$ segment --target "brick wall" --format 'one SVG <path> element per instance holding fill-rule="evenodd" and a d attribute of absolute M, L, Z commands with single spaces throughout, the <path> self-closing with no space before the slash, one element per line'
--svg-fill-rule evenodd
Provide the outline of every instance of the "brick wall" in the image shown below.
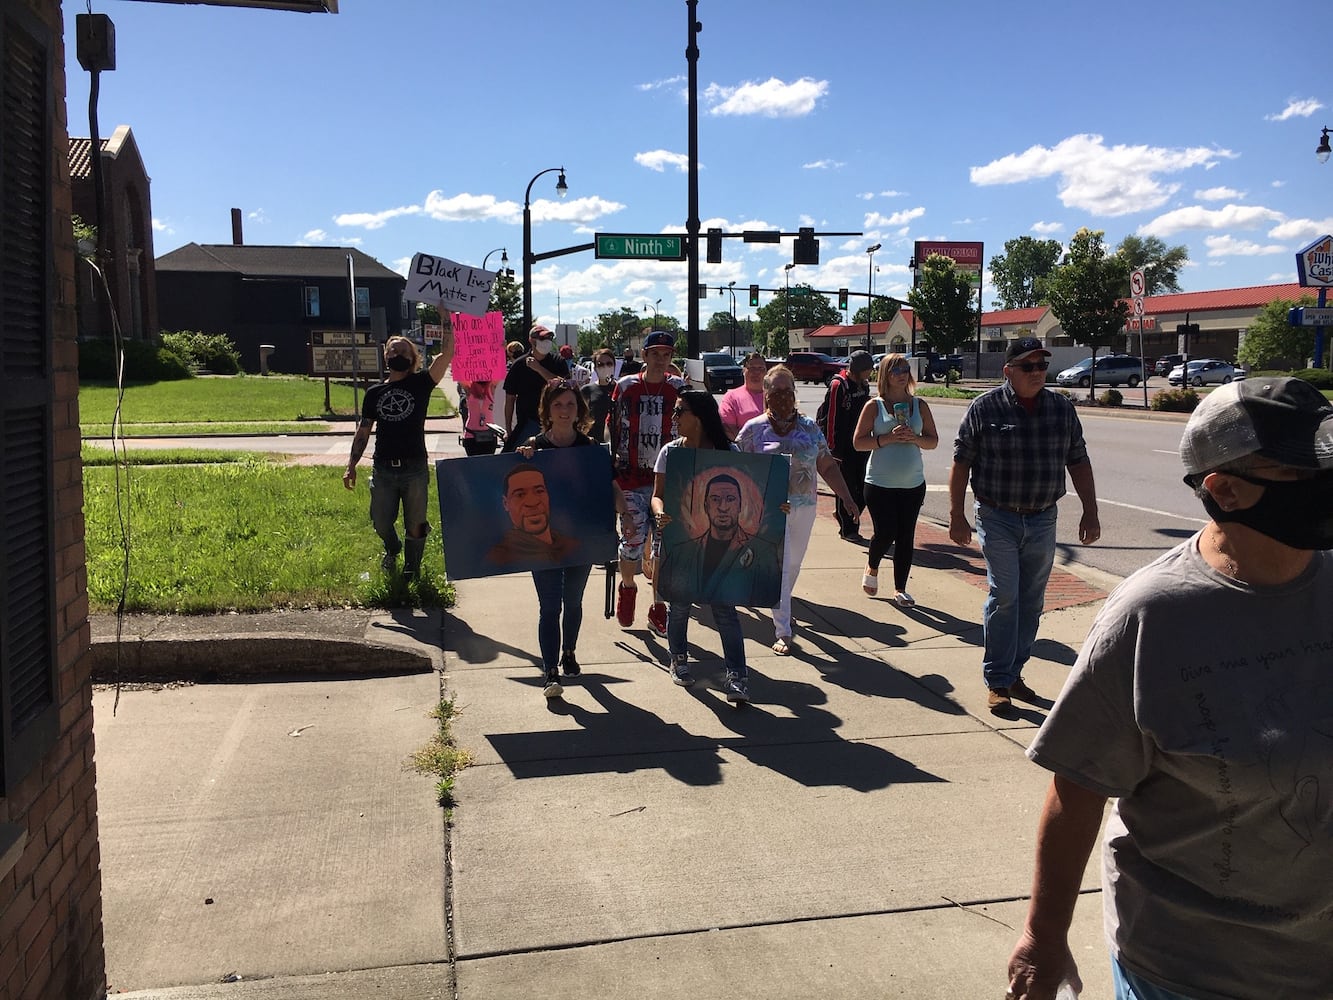
<path fill-rule="evenodd" d="M 74 263 L 68 169 L 62 14 L 59 0 L 4 0 L 4 10 L 28 9 L 50 28 L 58 50 L 53 61 L 56 119 L 53 123 L 52 178 L 55 265 L 53 362 L 54 388 L 56 625 L 59 714 L 59 736 L 40 764 L 0 802 L 0 820 L 27 830 L 21 854 L 11 868 L 0 875 L 0 997 L 18 1000 L 89 1000 L 105 996 L 105 986 L 91 696 L 79 435 Z"/>

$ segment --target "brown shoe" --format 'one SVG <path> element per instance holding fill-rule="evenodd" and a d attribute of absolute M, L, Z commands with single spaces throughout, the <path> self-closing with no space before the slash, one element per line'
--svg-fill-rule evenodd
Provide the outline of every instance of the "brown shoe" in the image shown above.
<path fill-rule="evenodd" d="M 988 707 L 992 714 L 1004 714 L 1012 709 L 1012 703 L 1009 694 L 1009 689 L 1003 687 L 989 688 L 988 701 Z"/>
<path fill-rule="evenodd" d="M 1008 688 L 1008 693 L 1011 698 L 1031 704 L 1038 702 L 1038 696 L 1020 677 L 1010 684 Z"/>

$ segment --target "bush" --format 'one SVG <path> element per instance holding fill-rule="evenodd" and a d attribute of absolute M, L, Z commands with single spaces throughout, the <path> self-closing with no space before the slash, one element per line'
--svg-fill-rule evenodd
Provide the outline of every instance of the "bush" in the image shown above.
<path fill-rule="evenodd" d="M 1122 405 L 1123 401 L 1123 395 L 1117 390 L 1113 388 L 1109 388 L 1098 397 L 1098 405 L 1109 407 L 1117 407 Z"/>
<path fill-rule="evenodd" d="M 172 350 L 142 341 L 125 341 L 124 346 L 124 377 L 126 381 L 150 382 L 185 379 L 193 377 L 191 365 Z M 83 341 L 79 346 L 79 375 L 81 381 L 115 382 L 117 377 L 114 346 L 111 340 L 98 340 Z"/>
<path fill-rule="evenodd" d="M 180 356 L 190 367 L 207 371 L 214 374 L 234 375 L 241 371 L 239 351 L 233 341 L 224 334 L 207 334 L 194 331 L 164 332 L 161 337 L 163 346 Z"/>
<path fill-rule="evenodd" d="M 1152 397 L 1150 401 L 1151 410 L 1170 412 L 1192 412 L 1198 405 L 1201 398 L 1193 388 L 1186 388 L 1162 390 Z"/>
<path fill-rule="evenodd" d="M 1333 389 L 1333 372 L 1325 369 L 1306 369 L 1292 372 L 1293 376 L 1311 383 L 1316 389 Z"/>

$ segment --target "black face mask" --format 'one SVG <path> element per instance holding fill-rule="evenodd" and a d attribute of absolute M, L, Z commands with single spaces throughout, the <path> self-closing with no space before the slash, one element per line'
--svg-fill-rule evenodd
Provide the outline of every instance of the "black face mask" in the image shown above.
<path fill-rule="evenodd" d="M 1307 480 L 1279 481 L 1257 478 L 1233 472 L 1227 473 L 1247 482 L 1264 487 L 1264 492 L 1256 503 L 1247 509 L 1223 511 L 1210 494 L 1204 501 L 1205 508 L 1214 521 L 1242 524 L 1285 545 L 1302 550 L 1333 550 L 1333 471 L 1324 471 Z"/>
<path fill-rule="evenodd" d="M 412 361 L 409 357 L 401 355 L 395 355 L 386 359 L 386 364 L 388 368 L 396 372 L 402 372 L 409 371 L 412 366 Z"/>

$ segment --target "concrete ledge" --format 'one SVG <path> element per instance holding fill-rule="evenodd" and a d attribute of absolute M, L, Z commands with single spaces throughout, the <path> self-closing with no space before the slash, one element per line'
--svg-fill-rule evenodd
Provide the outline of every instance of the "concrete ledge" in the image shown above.
<path fill-rule="evenodd" d="M 252 678 L 282 675 L 384 676 L 432 671 L 436 665 L 431 649 L 348 640 L 261 633 L 257 634 L 123 639 L 118 647 L 113 637 L 94 638 L 91 648 L 93 681 L 101 683 L 138 679 L 213 680 L 224 678 Z"/>

